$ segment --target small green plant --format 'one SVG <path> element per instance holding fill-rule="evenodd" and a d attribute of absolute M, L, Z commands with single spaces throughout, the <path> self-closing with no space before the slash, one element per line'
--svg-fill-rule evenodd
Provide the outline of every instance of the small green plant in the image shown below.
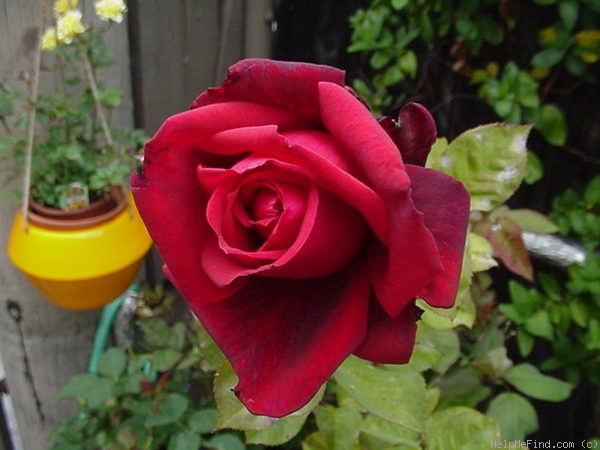
<path fill-rule="evenodd" d="M 584 265 L 575 264 L 569 267 L 566 275 L 538 273 L 538 287 L 528 287 L 514 281 L 509 284 L 510 302 L 499 305 L 499 309 L 511 320 L 515 329 L 515 337 L 521 357 L 529 357 L 535 345 L 545 342 L 551 347 L 551 353 L 539 366 L 546 371 L 556 371 L 575 384 L 586 380 L 600 386 L 600 257 L 597 252 L 600 247 L 600 177 L 595 177 L 587 186 L 582 194 L 569 189 L 555 199 L 551 216 L 556 222 L 564 236 L 574 238 L 583 243 L 588 251 Z"/>
<path fill-rule="evenodd" d="M 94 449 L 113 450 L 142 449 L 195 450 L 199 448 L 236 450 L 246 448 L 239 437 L 233 432 L 213 433 L 217 422 L 217 415 L 212 394 L 212 380 L 215 369 L 215 361 L 220 361 L 218 353 L 202 352 L 201 347 L 208 345 L 208 337 L 193 321 L 171 320 L 173 295 L 158 287 L 154 289 L 142 289 L 138 299 L 134 327 L 137 337 L 128 346 L 108 348 L 98 359 L 97 372 L 77 375 L 64 386 L 58 396 L 75 398 L 79 406 L 78 412 L 61 423 L 52 432 L 53 450 L 75 450 Z"/>
<path fill-rule="evenodd" d="M 560 86 L 574 83 L 570 77 L 577 77 L 578 83 L 597 83 L 596 64 L 600 57 L 600 7 L 596 0 L 538 0 L 515 2 L 477 0 L 462 2 L 447 0 L 374 0 L 366 7 L 359 9 L 351 18 L 352 36 L 348 51 L 359 54 L 365 61 L 365 68 L 354 82 L 354 87 L 378 113 L 399 107 L 408 97 L 417 98 L 427 95 L 426 88 L 431 82 L 432 71 L 447 71 L 447 75 L 458 74 L 478 89 L 452 93 L 454 98 L 478 99 L 489 104 L 501 119 L 510 123 L 532 123 L 549 144 L 563 146 L 568 138 L 568 128 L 564 111 L 554 102 L 564 90 Z M 538 46 L 522 47 L 520 32 L 529 15 L 552 18 L 538 23 L 531 32 Z"/>
<path fill-rule="evenodd" d="M 41 44 L 44 57 L 38 81 L 50 75 L 56 84 L 54 92 L 47 93 L 41 92 L 32 99 L 31 93 L 36 76 L 22 76 L 23 90 L 5 84 L 0 86 L 0 119 L 6 135 L 0 141 L 0 161 L 16 162 L 18 169 L 11 171 L 4 182 L 9 183 L 22 174 L 25 166 L 31 165 L 31 193 L 34 200 L 43 205 L 68 210 L 68 189 L 76 183 L 89 193 L 89 201 L 93 201 L 114 186 L 122 186 L 137 163 L 136 155 L 147 138 L 143 131 L 126 128 L 115 129 L 110 125 L 112 112 L 120 105 L 123 96 L 122 91 L 99 82 L 98 71 L 115 64 L 102 38 L 113 22 L 120 21 L 126 9 L 123 2 L 114 2 L 110 11 L 106 10 L 106 0 L 95 2 L 96 11 L 101 23 L 87 24 L 83 22 L 76 1 L 56 0 L 54 4 L 54 18 L 56 26 L 47 29 Z M 28 134 L 30 124 L 35 125 L 32 150 L 27 149 L 31 143 Z M 31 151 L 31 162 L 26 155 Z"/>

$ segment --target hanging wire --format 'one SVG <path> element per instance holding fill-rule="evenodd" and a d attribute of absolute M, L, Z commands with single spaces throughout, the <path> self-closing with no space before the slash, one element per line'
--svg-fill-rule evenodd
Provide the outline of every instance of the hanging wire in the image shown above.
<path fill-rule="evenodd" d="M 48 0 L 40 0 L 40 13 L 38 27 L 37 44 L 34 63 L 30 94 L 29 107 L 27 134 L 27 139 L 25 151 L 25 163 L 23 179 L 23 191 L 22 204 L 23 226 L 24 230 L 28 231 L 29 203 L 31 178 L 33 151 L 35 133 L 36 115 L 36 107 L 38 94 L 42 49 L 42 37 L 44 32 L 48 5 Z"/>
<path fill-rule="evenodd" d="M 81 51 L 86 76 L 91 92 L 95 108 L 107 145 L 112 147 L 114 144 L 109 125 L 101 103 L 99 91 L 91 60 L 86 48 L 82 46 Z"/>

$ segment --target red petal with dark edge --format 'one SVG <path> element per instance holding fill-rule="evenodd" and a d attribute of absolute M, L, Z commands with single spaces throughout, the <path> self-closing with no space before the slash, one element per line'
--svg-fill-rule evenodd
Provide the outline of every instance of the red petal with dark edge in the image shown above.
<path fill-rule="evenodd" d="M 378 302 L 372 300 L 369 312 L 368 329 L 364 342 L 353 352 L 356 356 L 379 364 L 403 364 L 409 361 L 415 343 L 416 323 L 420 316 L 420 312 L 413 302 L 406 307 L 397 317 L 392 318 L 383 310 Z"/>
<path fill-rule="evenodd" d="M 318 83 L 323 80 L 344 86 L 345 72 L 334 67 L 305 63 L 278 61 L 266 59 L 245 59 L 231 66 L 228 71 L 227 76 L 221 87 L 209 89 L 201 94 L 192 104 L 192 108 L 200 107 L 205 105 L 236 100 L 244 100 L 276 106 L 308 119 L 315 125 L 320 124 L 320 118 L 318 92 Z"/>
<path fill-rule="evenodd" d="M 365 338 L 370 286 L 363 260 L 359 260 L 333 276 L 307 281 L 283 280 L 255 277 L 242 289 L 230 298 L 219 302 L 191 305 L 196 314 L 231 362 L 240 380 L 234 391 L 250 412 L 271 417 L 282 417 L 295 411 L 305 405 L 342 362 Z"/>
<path fill-rule="evenodd" d="M 365 174 L 375 192 L 382 198 L 386 206 L 388 217 L 388 229 L 383 242 L 373 241 L 369 253 L 369 260 L 376 297 L 388 314 L 393 317 L 397 316 L 411 300 L 443 270 L 434 237 L 425 225 L 424 217 L 415 207 L 410 196 L 410 180 L 396 146 L 369 111 L 360 102 L 344 89 L 331 83 L 320 83 L 321 105 L 323 120 L 328 129 L 349 155 L 353 157 Z"/>
<path fill-rule="evenodd" d="M 416 206 L 424 215 L 426 225 L 433 235 L 437 243 L 439 253 L 444 269 L 418 296 L 433 306 L 447 308 L 451 307 L 454 303 L 459 283 L 467 232 L 470 206 L 469 195 L 463 184 L 454 178 L 450 176 L 437 171 L 407 164 L 407 170 L 411 179 L 412 197 Z"/>
<path fill-rule="evenodd" d="M 397 121 L 389 117 L 385 117 L 378 119 L 380 124 L 392 139 L 402 154 L 402 158 L 405 164 L 411 164 L 424 166 L 431 147 L 435 142 L 437 135 L 437 131 L 434 119 L 426 108 L 417 103 L 408 103 L 400 110 Z"/>

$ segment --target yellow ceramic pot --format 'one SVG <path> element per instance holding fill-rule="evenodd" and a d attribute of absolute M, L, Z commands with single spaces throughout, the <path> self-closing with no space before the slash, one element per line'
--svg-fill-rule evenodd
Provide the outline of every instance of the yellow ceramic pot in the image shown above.
<path fill-rule="evenodd" d="M 121 201 L 119 212 L 106 215 L 99 223 L 87 223 L 82 227 L 69 226 L 65 229 L 58 229 L 40 224 L 30 215 L 27 229 L 25 229 L 22 213 L 18 212 L 14 221 L 8 245 L 8 254 L 10 259 L 49 300 L 56 305 L 67 309 L 82 310 L 99 308 L 117 298 L 132 284 L 140 268 L 144 256 L 151 247 L 152 242 L 131 198 L 127 205 Z"/>

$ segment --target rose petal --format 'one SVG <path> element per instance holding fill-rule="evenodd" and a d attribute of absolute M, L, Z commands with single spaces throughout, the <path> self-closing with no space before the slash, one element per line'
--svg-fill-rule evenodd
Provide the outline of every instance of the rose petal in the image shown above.
<path fill-rule="evenodd" d="M 396 146 L 389 136 L 381 127 L 368 109 L 345 89 L 331 83 L 319 83 L 321 107 L 324 124 L 334 137 L 357 163 L 364 172 L 370 184 L 378 194 L 387 197 L 399 192 L 408 192 L 410 182 L 405 170 L 401 156 Z"/>
<path fill-rule="evenodd" d="M 313 222 L 304 221 L 297 240 L 275 264 L 269 269 L 262 273 L 268 276 L 292 278 L 309 278 L 326 276 L 341 269 L 353 260 L 364 245 L 367 228 L 366 223 L 359 213 L 325 191 L 316 189 L 310 192 L 318 192 L 318 202 Z"/>
<path fill-rule="evenodd" d="M 268 159 L 248 157 L 230 169 L 214 169 L 198 167 L 198 176 L 202 185 L 215 186 L 207 206 L 207 220 L 221 240 L 221 247 L 237 248 L 247 252 L 252 252 L 273 249 L 284 249 L 292 245 L 306 213 L 306 201 L 308 186 L 313 184 L 295 172 L 295 166 Z M 278 194 L 282 211 L 268 227 L 271 231 L 268 240 L 265 236 L 260 243 L 259 236 L 267 230 L 257 227 L 267 225 L 267 221 L 257 221 L 248 214 L 254 208 L 253 204 L 256 200 L 253 196 L 257 189 L 267 189 Z M 300 168 L 296 172 L 306 175 L 305 171 Z"/>
<path fill-rule="evenodd" d="M 364 341 L 353 353 L 359 357 L 379 364 L 403 364 L 409 361 L 414 347 L 417 327 L 416 323 L 421 313 L 413 302 L 406 306 L 398 316 L 392 318 L 385 312 L 377 301 L 372 301 L 370 306 L 367 333 Z"/>
<path fill-rule="evenodd" d="M 303 126 L 303 122 L 291 114 L 272 107 L 241 102 L 233 102 L 215 107 L 209 106 L 175 115 L 167 120 L 152 139 L 146 144 L 144 162 L 141 172 L 134 173 L 131 178 L 132 192 L 138 209 L 161 255 L 178 283 L 187 294 L 189 301 L 211 301 L 220 299 L 230 294 L 233 286 L 226 289 L 217 286 L 200 270 L 203 246 L 212 231 L 206 222 L 205 211 L 207 198 L 197 181 L 196 167 L 215 157 L 200 150 L 203 141 L 213 134 L 225 129 L 249 126 L 275 125 L 285 129 Z"/>
<path fill-rule="evenodd" d="M 383 239 L 387 230 L 385 206 L 380 197 L 362 181 L 364 175 L 353 159 L 339 147 L 333 138 L 325 132 L 314 130 L 293 130 L 280 134 L 276 126 L 264 126 L 251 129 L 243 128 L 223 131 L 214 135 L 203 144 L 203 148 L 212 152 L 224 154 L 234 148 L 237 153 L 241 149 L 253 153 L 251 161 L 260 156 L 288 162 L 304 169 L 313 179 L 317 183 L 331 191 L 339 198 L 362 213 L 377 236 Z M 203 184 L 210 185 L 214 189 L 219 182 L 204 173 L 202 180 Z"/>
<path fill-rule="evenodd" d="M 230 215 L 221 207 L 228 202 L 223 199 L 225 194 L 218 189 L 214 193 L 208 208 L 208 217 L 219 239 L 219 244 L 213 239 L 208 239 L 204 248 L 203 269 L 218 286 L 226 286 L 238 278 L 254 274 L 295 279 L 312 278 L 326 276 L 342 268 L 352 260 L 363 245 L 366 233 L 366 223 L 357 212 L 326 192 L 314 187 L 308 191 L 308 198 L 302 216 L 294 215 L 302 220 L 295 239 L 276 260 L 265 260 L 265 255 L 270 256 L 276 254 L 261 249 L 245 251 L 241 249 L 233 250 L 223 236 L 231 234 L 223 229 Z M 243 238 L 235 241 L 243 243 Z M 288 228 L 291 224 L 283 225 Z"/>
<path fill-rule="evenodd" d="M 434 119 L 426 108 L 417 103 L 407 103 L 399 112 L 398 120 L 396 121 L 389 117 L 384 117 L 379 119 L 380 124 L 392 139 L 400 151 L 405 164 L 411 164 L 424 166 L 431 147 L 435 142 L 437 135 L 437 131 Z"/>
<path fill-rule="evenodd" d="M 417 208 L 424 213 L 425 223 L 435 238 L 444 270 L 418 295 L 432 306 L 450 308 L 454 303 L 459 283 L 468 224 L 470 202 L 468 193 L 463 184 L 451 176 L 432 170 L 416 166 L 406 165 L 411 180 L 411 184 L 413 188 L 412 197 Z"/>
<path fill-rule="evenodd" d="M 225 130 L 248 127 L 255 127 L 267 125 L 276 125 L 281 131 L 306 127 L 308 122 L 290 112 L 272 106 L 249 102 L 239 101 L 215 105 L 208 105 L 202 108 L 195 109 L 176 114 L 167 118 L 157 133 L 149 142 L 159 141 L 163 143 L 172 142 L 187 147 L 195 147 L 199 151 L 202 143 L 215 134 Z M 145 150 L 144 159 L 151 159 L 156 143 Z"/>
<path fill-rule="evenodd" d="M 292 149 L 303 159 L 303 163 L 315 177 L 315 181 L 329 190 L 336 196 L 362 213 L 373 231 L 380 239 L 386 239 L 388 228 L 386 206 L 380 197 L 363 181 L 365 177 L 360 168 L 336 142 L 329 134 L 317 131 L 302 130 L 283 133 L 288 138 Z"/>
<path fill-rule="evenodd" d="M 240 380 L 234 392 L 252 413 L 280 418 L 303 407 L 341 363 L 364 339 L 370 287 L 364 264 L 360 262 L 329 277 L 303 281 L 273 279 L 257 277 L 229 299 L 213 303 L 192 303 L 193 310 L 231 362 Z"/>
<path fill-rule="evenodd" d="M 344 89 L 330 83 L 320 83 L 321 105 L 324 123 L 336 139 L 357 162 L 361 167 L 373 188 L 383 200 L 386 206 L 389 226 L 383 242 L 373 242 L 369 250 L 369 260 L 377 299 L 389 315 L 393 317 L 397 316 L 411 300 L 443 270 L 434 238 L 426 226 L 422 214 L 414 207 L 410 194 L 410 181 L 399 153 L 391 139 L 372 116 L 369 110 Z"/>
<path fill-rule="evenodd" d="M 214 134 L 203 143 L 203 150 L 213 153 L 226 155 L 229 154 L 236 154 L 248 152 L 258 155 L 265 155 L 272 156 L 278 153 L 283 153 L 285 158 L 286 144 L 286 139 L 279 133 L 277 125 L 262 125 L 264 126 L 236 128 L 225 130 Z"/>
<path fill-rule="evenodd" d="M 221 87 L 209 89 L 201 94 L 192 104 L 193 108 L 215 103 L 243 100 L 272 105 L 291 111 L 296 115 L 307 119 L 314 125 L 318 125 L 320 121 L 318 94 L 317 86 L 319 81 L 328 81 L 343 86 L 345 75 L 344 71 L 328 66 L 305 63 L 278 61 L 257 58 L 243 60 L 231 66 L 228 71 L 226 79 Z"/>

